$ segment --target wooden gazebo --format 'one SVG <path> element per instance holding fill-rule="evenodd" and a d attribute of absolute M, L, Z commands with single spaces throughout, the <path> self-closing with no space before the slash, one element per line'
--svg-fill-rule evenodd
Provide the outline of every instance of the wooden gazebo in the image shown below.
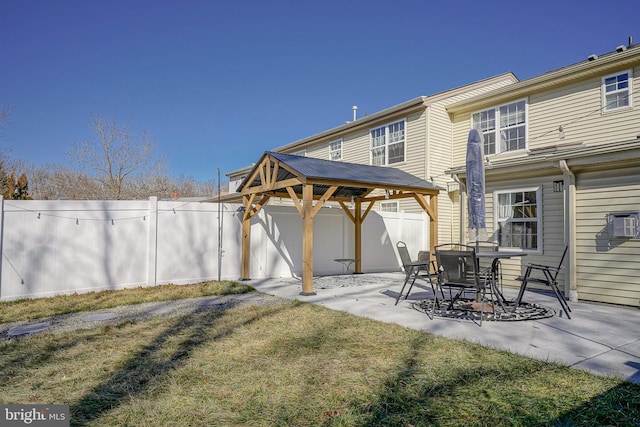
<path fill-rule="evenodd" d="M 429 182 L 396 168 L 374 166 L 318 159 L 272 152 L 265 152 L 236 190 L 242 194 L 244 209 L 242 220 L 242 280 L 250 279 L 250 220 L 273 197 L 290 198 L 303 219 L 302 244 L 303 250 L 302 295 L 313 295 L 313 218 L 326 202 L 337 202 L 355 226 L 355 248 L 354 259 L 362 260 L 361 234 L 363 222 L 377 200 L 413 198 L 430 217 L 430 245 L 432 254 L 438 241 L 437 196 L 442 189 Z M 355 272 L 362 273 L 361 261 L 356 261 Z M 348 205 L 353 204 L 353 213 Z"/>

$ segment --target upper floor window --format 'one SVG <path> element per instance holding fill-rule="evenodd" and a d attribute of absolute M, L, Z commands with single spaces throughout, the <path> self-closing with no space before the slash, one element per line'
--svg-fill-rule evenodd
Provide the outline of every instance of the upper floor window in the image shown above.
<path fill-rule="evenodd" d="M 306 149 L 302 149 L 304 150 L 300 150 L 292 153 L 290 154 L 298 156 L 306 157 L 307 153 L 306 154 Z"/>
<path fill-rule="evenodd" d="M 542 229 L 541 206 L 541 191 L 539 187 L 512 191 L 499 191 L 494 194 L 494 202 L 497 207 L 496 218 L 496 227 L 500 247 L 518 248 L 535 252 L 541 248 L 541 233 Z"/>
<path fill-rule="evenodd" d="M 330 160 L 338 161 L 342 160 L 342 140 L 336 140 L 338 141 L 334 141 L 329 144 L 329 156 Z"/>
<path fill-rule="evenodd" d="M 611 111 L 623 108 L 631 107 L 631 71 L 629 70 L 624 72 L 603 77 L 602 82 L 603 111 Z"/>
<path fill-rule="evenodd" d="M 372 165 L 380 166 L 403 162 L 405 159 L 405 120 L 399 121 L 370 130 L 371 146 L 371 157 L 370 161 Z"/>
<path fill-rule="evenodd" d="M 526 149 L 527 119 L 527 104 L 525 100 L 521 100 L 472 114 L 472 127 L 480 130 L 484 138 L 484 153 L 487 155 L 497 154 L 503 152 Z"/>

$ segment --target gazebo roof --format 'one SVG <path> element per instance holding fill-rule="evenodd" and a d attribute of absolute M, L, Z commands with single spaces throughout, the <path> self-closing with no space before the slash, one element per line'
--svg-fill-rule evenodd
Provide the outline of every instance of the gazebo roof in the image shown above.
<path fill-rule="evenodd" d="M 314 196 L 321 196 L 332 186 L 338 187 L 333 194 L 333 198 L 338 199 L 360 198 L 364 197 L 374 189 L 380 189 L 427 194 L 440 192 L 442 188 L 397 168 L 367 165 L 320 159 L 273 152 L 265 152 L 238 188 L 237 192 L 262 192 L 279 189 L 277 183 L 286 183 L 293 188 L 295 193 L 301 194 L 301 184 L 314 184 Z M 276 177 L 271 177 L 265 169 L 265 164 L 269 164 L 269 171 L 276 171 Z M 298 181 L 294 184 L 291 180 Z"/>

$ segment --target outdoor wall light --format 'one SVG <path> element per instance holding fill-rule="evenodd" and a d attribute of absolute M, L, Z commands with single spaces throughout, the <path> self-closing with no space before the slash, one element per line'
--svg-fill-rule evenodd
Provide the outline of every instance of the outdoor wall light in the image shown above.
<path fill-rule="evenodd" d="M 385 199 L 387 199 L 388 200 L 390 196 L 389 191 L 387 188 L 385 191 Z"/>
<path fill-rule="evenodd" d="M 558 138 L 560 139 L 564 139 L 565 135 L 563 126 L 561 124 L 558 129 Z"/>
<path fill-rule="evenodd" d="M 553 181 L 553 191 L 556 192 L 562 192 L 564 187 L 564 181 L 562 180 L 556 180 L 558 181 Z"/>

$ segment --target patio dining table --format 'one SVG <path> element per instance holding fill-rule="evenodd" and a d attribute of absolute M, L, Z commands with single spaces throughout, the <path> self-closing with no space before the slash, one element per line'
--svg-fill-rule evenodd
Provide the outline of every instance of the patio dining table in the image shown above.
<path fill-rule="evenodd" d="M 501 259 L 507 259 L 517 257 L 522 257 L 527 255 L 527 253 L 516 251 L 476 251 L 476 257 L 479 258 L 492 259 L 490 270 L 491 278 L 491 285 L 492 289 L 498 296 L 498 301 L 504 310 L 504 304 L 506 300 L 504 296 L 497 286 L 498 268 Z"/>

